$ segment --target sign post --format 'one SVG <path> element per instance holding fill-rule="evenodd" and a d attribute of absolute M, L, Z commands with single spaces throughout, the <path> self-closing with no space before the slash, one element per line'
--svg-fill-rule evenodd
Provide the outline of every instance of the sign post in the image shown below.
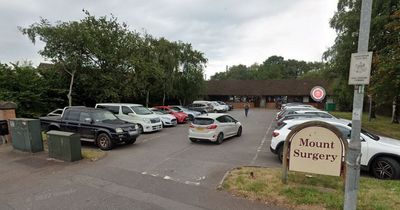
<path fill-rule="evenodd" d="M 349 82 L 350 85 L 354 85 L 354 92 L 352 118 L 352 126 L 351 139 L 348 146 L 348 151 L 346 157 L 346 175 L 345 186 L 344 205 L 343 210 L 355 210 L 357 205 L 357 194 L 359 186 L 361 153 L 361 142 L 360 138 L 361 124 L 364 94 L 364 85 L 369 83 L 369 78 L 372 54 L 368 52 L 368 45 L 370 28 L 372 4 L 372 0 L 362 0 L 358 46 L 358 53 L 352 55 Z"/>

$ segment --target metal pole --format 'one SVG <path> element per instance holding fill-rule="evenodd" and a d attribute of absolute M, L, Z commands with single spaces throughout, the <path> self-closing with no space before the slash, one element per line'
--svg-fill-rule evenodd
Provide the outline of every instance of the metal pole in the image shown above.
<path fill-rule="evenodd" d="M 353 108 L 352 117 L 352 131 L 347 154 L 346 167 L 347 165 L 346 172 L 345 194 L 344 203 L 344 210 L 355 210 L 357 205 L 357 194 L 359 186 L 360 171 L 361 151 L 361 139 L 360 141 L 361 122 L 363 105 L 364 93 L 364 85 L 355 85 L 354 90 Z M 372 0 L 362 0 L 360 23 L 359 35 L 358 44 L 358 52 L 368 52 L 368 46 L 370 26 L 372 5 Z"/>

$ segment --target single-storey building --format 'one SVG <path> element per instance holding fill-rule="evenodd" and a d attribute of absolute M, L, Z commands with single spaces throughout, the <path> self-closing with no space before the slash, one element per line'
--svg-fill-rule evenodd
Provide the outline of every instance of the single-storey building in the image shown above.
<path fill-rule="evenodd" d="M 307 104 L 311 104 L 321 109 L 325 107 L 325 103 L 333 103 L 333 91 L 328 81 L 317 79 L 306 79 L 302 80 L 298 79 L 283 79 L 279 80 L 212 80 L 206 82 L 206 95 L 209 100 L 215 100 L 224 101 L 233 104 L 238 107 L 242 107 L 244 102 L 249 101 L 253 107 L 270 108 L 279 108 L 281 103 L 292 102 L 302 102 Z M 310 95 L 310 90 L 316 86 L 320 86 L 324 88 L 326 92 L 326 98 L 320 102 L 314 101 Z"/>

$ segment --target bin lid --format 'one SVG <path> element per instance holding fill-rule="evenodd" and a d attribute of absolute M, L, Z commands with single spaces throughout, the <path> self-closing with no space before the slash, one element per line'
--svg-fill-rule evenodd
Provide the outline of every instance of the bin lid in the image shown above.
<path fill-rule="evenodd" d="M 49 131 L 45 134 L 50 135 L 66 136 L 69 136 L 76 135 L 75 133 L 69 132 L 60 131 L 54 130 L 50 130 L 52 131 Z"/>

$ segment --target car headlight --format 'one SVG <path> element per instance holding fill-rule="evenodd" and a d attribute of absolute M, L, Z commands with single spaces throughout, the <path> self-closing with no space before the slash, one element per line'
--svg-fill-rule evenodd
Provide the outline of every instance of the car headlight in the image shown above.
<path fill-rule="evenodd" d="M 151 123 L 151 120 L 149 119 L 144 119 L 144 122 L 147 123 Z"/>
<path fill-rule="evenodd" d="M 135 130 L 138 130 L 139 128 L 139 126 L 137 124 L 134 126 Z"/>
<path fill-rule="evenodd" d="M 114 130 L 118 133 L 122 133 L 123 131 L 123 129 L 121 128 L 117 128 Z"/>

